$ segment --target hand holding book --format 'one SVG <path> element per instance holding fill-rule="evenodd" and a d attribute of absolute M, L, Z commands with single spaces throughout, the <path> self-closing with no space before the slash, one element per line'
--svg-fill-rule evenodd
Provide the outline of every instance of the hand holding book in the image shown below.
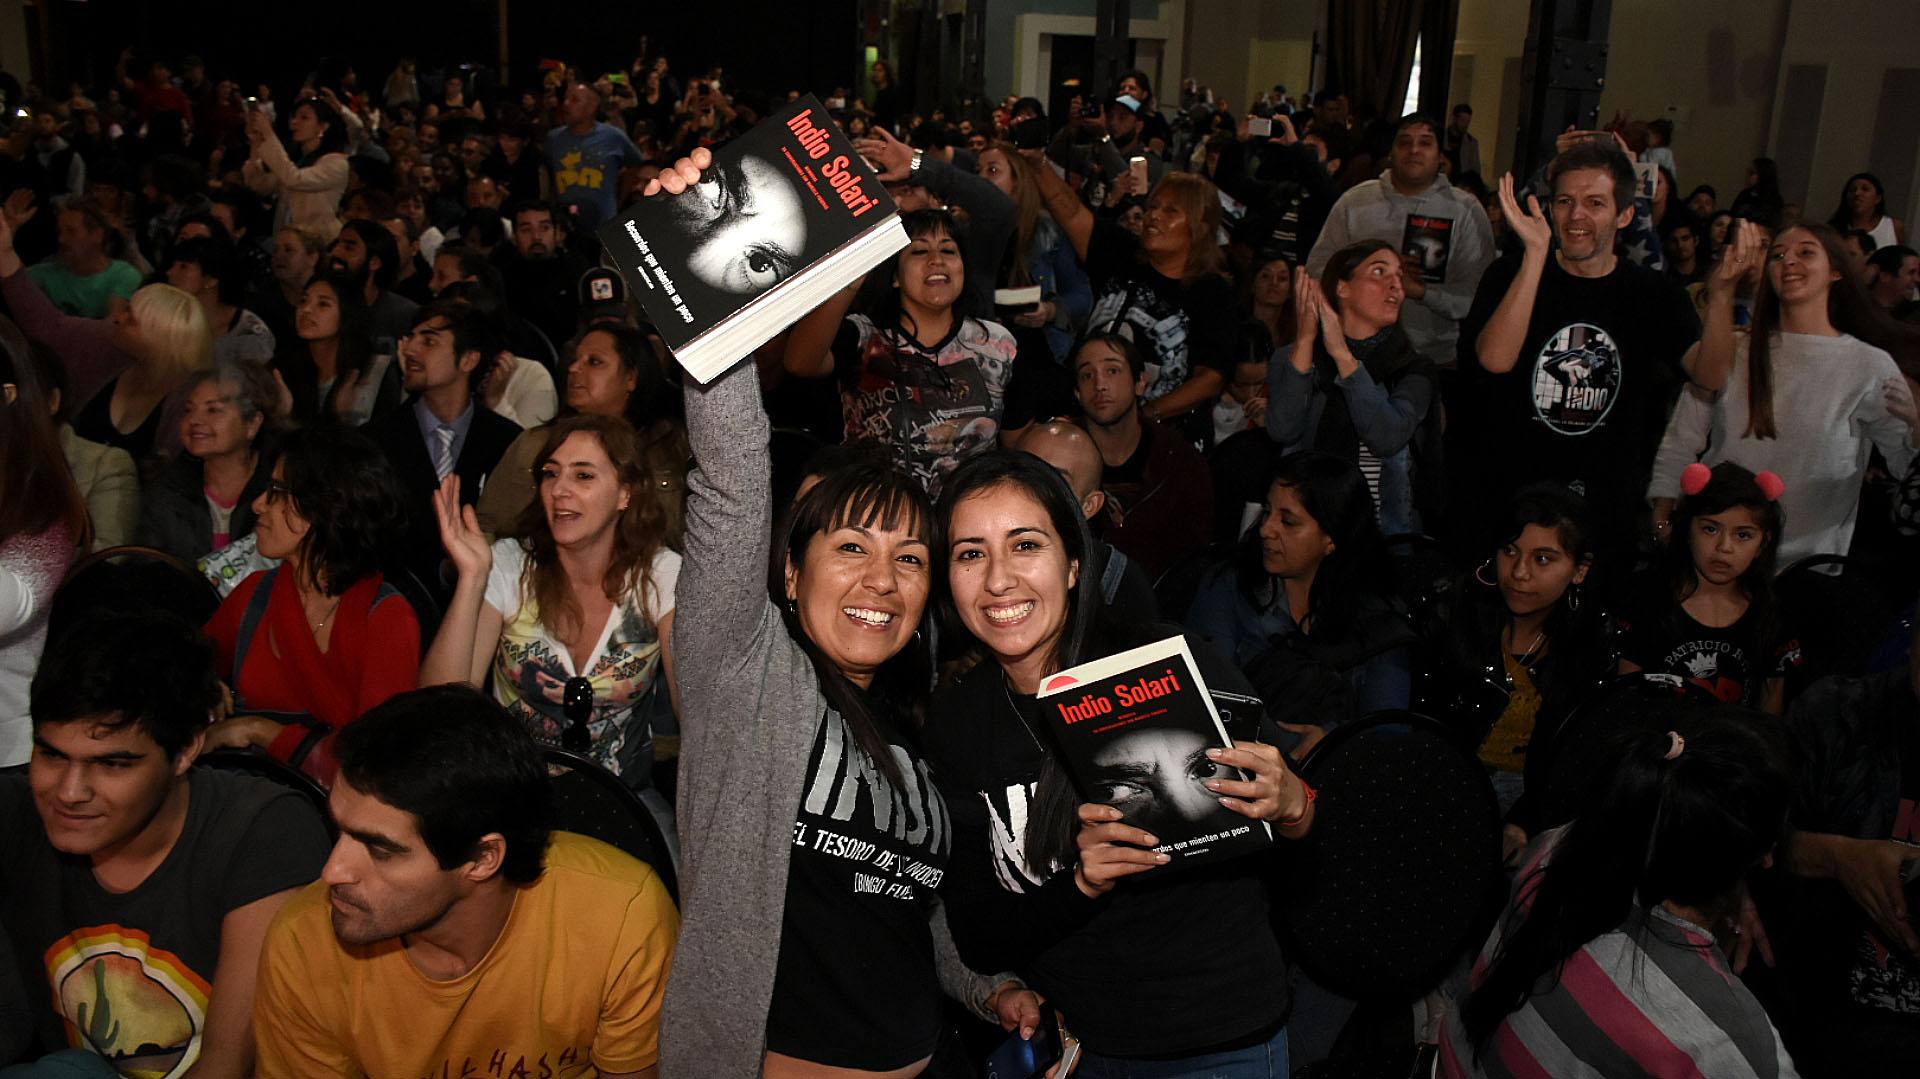
<path fill-rule="evenodd" d="M 1305 833 L 1312 810 L 1313 799 L 1304 781 L 1286 765 L 1279 747 L 1265 744 L 1236 741 L 1232 749 L 1210 749 L 1207 756 L 1218 764 L 1239 769 L 1253 778 L 1246 781 L 1212 779 L 1205 782 L 1207 788 L 1221 795 L 1220 803 L 1228 809 L 1254 819 L 1277 825 L 1292 838 Z"/>
<path fill-rule="evenodd" d="M 651 197 L 664 190 L 669 194 L 680 194 L 699 182 L 702 171 L 711 166 L 712 154 L 706 147 L 697 147 L 688 156 L 678 160 L 668 169 L 648 181 L 642 193 L 644 197 Z"/>

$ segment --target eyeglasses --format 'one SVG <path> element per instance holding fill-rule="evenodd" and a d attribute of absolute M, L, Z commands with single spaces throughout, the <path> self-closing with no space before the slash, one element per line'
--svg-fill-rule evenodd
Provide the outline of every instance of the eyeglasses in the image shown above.
<path fill-rule="evenodd" d="M 276 480 L 269 480 L 265 490 L 265 494 L 269 502 L 277 501 L 283 498 L 291 498 L 293 493 L 290 488 L 280 481 Z"/>
<path fill-rule="evenodd" d="M 582 677 L 573 677 L 563 685 L 563 712 L 569 722 L 561 736 L 561 746 L 571 752 L 585 753 L 591 748 L 592 737 L 588 725 L 594 702 L 593 688 L 589 680 Z"/>

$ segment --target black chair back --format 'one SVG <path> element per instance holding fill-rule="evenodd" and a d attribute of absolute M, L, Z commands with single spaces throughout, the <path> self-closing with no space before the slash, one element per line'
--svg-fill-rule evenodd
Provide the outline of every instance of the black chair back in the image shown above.
<path fill-rule="evenodd" d="M 317 782 L 296 767 L 272 757 L 260 750 L 225 747 L 203 752 L 195 761 L 196 766 L 264 778 L 298 793 L 313 805 L 327 828 L 330 836 L 338 836 L 330 814 L 327 791 Z"/>
<path fill-rule="evenodd" d="M 122 546 L 100 550 L 74 563 L 53 598 L 49 615 L 48 640 L 57 640 L 68 628 L 94 614 L 163 613 L 175 615 L 197 627 L 204 624 L 221 604 L 221 594 L 194 566 L 167 552 L 144 546 Z"/>
<path fill-rule="evenodd" d="M 1312 831 L 1301 841 L 1285 843 L 1273 889 L 1275 921 L 1292 958 L 1318 983 L 1341 995 L 1363 1001 L 1410 1000 L 1434 988 L 1466 950 L 1479 945 L 1506 895 L 1500 856 L 1500 817 L 1494 793 L 1481 763 L 1437 721 L 1408 711 L 1377 712 L 1334 731 L 1318 744 L 1299 770 L 1319 794 Z"/>
<path fill-rule="evenodd" d="M 1906 597 L 1887 588 L 1889 575 L 1840 555 L 1816 555 L 1798 560 L 1775 578 L 1774 590 L 1785 628 L 1800 641 L 1802 662 L 1788 677 L 1788 698 L 1818 679 L 1833 675 L 1860 676 Z"/>
<path fill-rule="evenodd" d="M 678 849 L 660 819 L 624 781 L 589 758 L 559 747 L 542 745 L 541 750 L 551 773 L 555 828 L 600 840 L 629 854 L 652 867 L 677 904 L 678 900 Z"/>
<path fill-rule="evenodd" d="M 429 649 L 445 613 L 432 593 L 411 570 L 397 566 L 386 570 L 383 574 L 386 583 L 402 596 L 412 608 L 419 624 L 422 655 Z"/>

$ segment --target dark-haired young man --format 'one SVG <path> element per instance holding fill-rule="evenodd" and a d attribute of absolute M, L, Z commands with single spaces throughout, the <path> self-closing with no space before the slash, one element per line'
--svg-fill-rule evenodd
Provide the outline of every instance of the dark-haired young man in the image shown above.
<path fill-rule="evenodd" d="M 659 878 L 642 863 L 598 841 L 549 829 L 549 782 L 540 754 L 526 730 L 490 699 L 467 687 L 443 686 L 401 695 L 373 710 L 339 734 L 340 776 L 329 799 L 340 834 L 320 880 L 292 899 L 274 922 L 263 954 L 256 1017 L 261 1076 L 653 1076 L 657 1057 L 659 1010 L 678 930 L 678 915 Z"/>
<path fill-rule="evenodd" d="M 443 298 L 419 309 L 411 329 L 399 342 L 398 352 L 404 389 L 412 395 L 403 406 L 367 425 L 366 431 L 384 448 L 400 479 L 407 498 L 409 524 L 404 563 L 443 604 L 451 595 L 451 583 L 443 582 L 440 568 L 444 555 L 432 510 L 432 494 L 449 475 L 459 476 L 461 503 L 475 504 L 494 467 L 522 430 L 518 425 L 486 407 L 479 395 L 505 342 L 497 322 L 467 303 Z"/>
<path fill-rule="evenodd" d="M 1549 165 L 1550 203 L 1545 214 L 1531 197 L 1529 207 L 1506 206 L 1507 226 L 1524 242 L 1521 257 L 1504 259 L 1487 270 L 1461 329 L 1462 369 L 1485 373 L 1479 406 L 1476 489 L 1495 502 L 1529 481 L 1553 479 L 1583 493 L 1606 545 L 1617 547 L 1630 542 L 1647 509 L 1644 498 L 1652 458 L 1674 393 L 1685 378 L 1683 364 L 1700 334 L 1700 321 L 1682 289 L 1663 274 L 1637 265 L 1617 254 L 1614 239 L 1634 217 L 1634 174 L 1626 155 L 1611 147 L 1585 140 L 1563 152 Z M 1503 181 L 1503 201 L 1513 203 Z"/>
<path fill-rule="evenodd" d="M 260 946 L 272 918 L 296 889 L 314 879 L 324 860 L 327 835 L 313 807 L 283 787 L 254 778 L 193 768 L 211 713 L 222 701 L 212 647 L 185 622 L 158 616 L 118 616 L 73 629 L 46 652 L 31 688 L 34 752 L 26 775 L 0 776 L 0 916 L 32 1002 L 38 1051 L 89 1050 L 126 1075 L 251 1076 L 254 1059 L 251 1018 Z"/>
<path fill-rule="evenodd" d="M 1212 526 L 1212 483 L 1203 457 L 1173 426 L 1145 419 L 1138 404 L 1147 387 L 1145 365 L 1139 348 L 1117 334 L 1099 334 L 1083 342 L 1072 361 L 1077 397 L 1086 418 L 1086 429 L 1103 462 L 1100 485 L 1105 497 L 1103 509 L 1093 520 L 1101 537 L 1140 565 L 1154 579 L 1183 554 L 1205 546 Z"/>

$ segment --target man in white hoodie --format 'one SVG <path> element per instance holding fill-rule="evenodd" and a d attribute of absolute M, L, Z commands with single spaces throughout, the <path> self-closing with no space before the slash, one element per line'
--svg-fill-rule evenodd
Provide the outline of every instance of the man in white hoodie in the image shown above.
<path fill-rule="evenodd" d="M 1481 277 L 1495 254 L 1489 219 L 1477 199 L 1450 184 L 1440 173 L 1442 155 L 1438 127 L 1424 115 L 1412 114 L 1399 121 L 1387 170 L 1378 178 L 1357 184 L 1336 202 L 1307 259 L 1307 270 L 1317 278 L 1334 252 L 1361 240 L 1383 240 L 1402 252 L 1402 277 L 1406 298 L 1399 322 L 1417 352 L 1444 368 L 1454 366 L 1459 320 L 1466 315 Z"/>

